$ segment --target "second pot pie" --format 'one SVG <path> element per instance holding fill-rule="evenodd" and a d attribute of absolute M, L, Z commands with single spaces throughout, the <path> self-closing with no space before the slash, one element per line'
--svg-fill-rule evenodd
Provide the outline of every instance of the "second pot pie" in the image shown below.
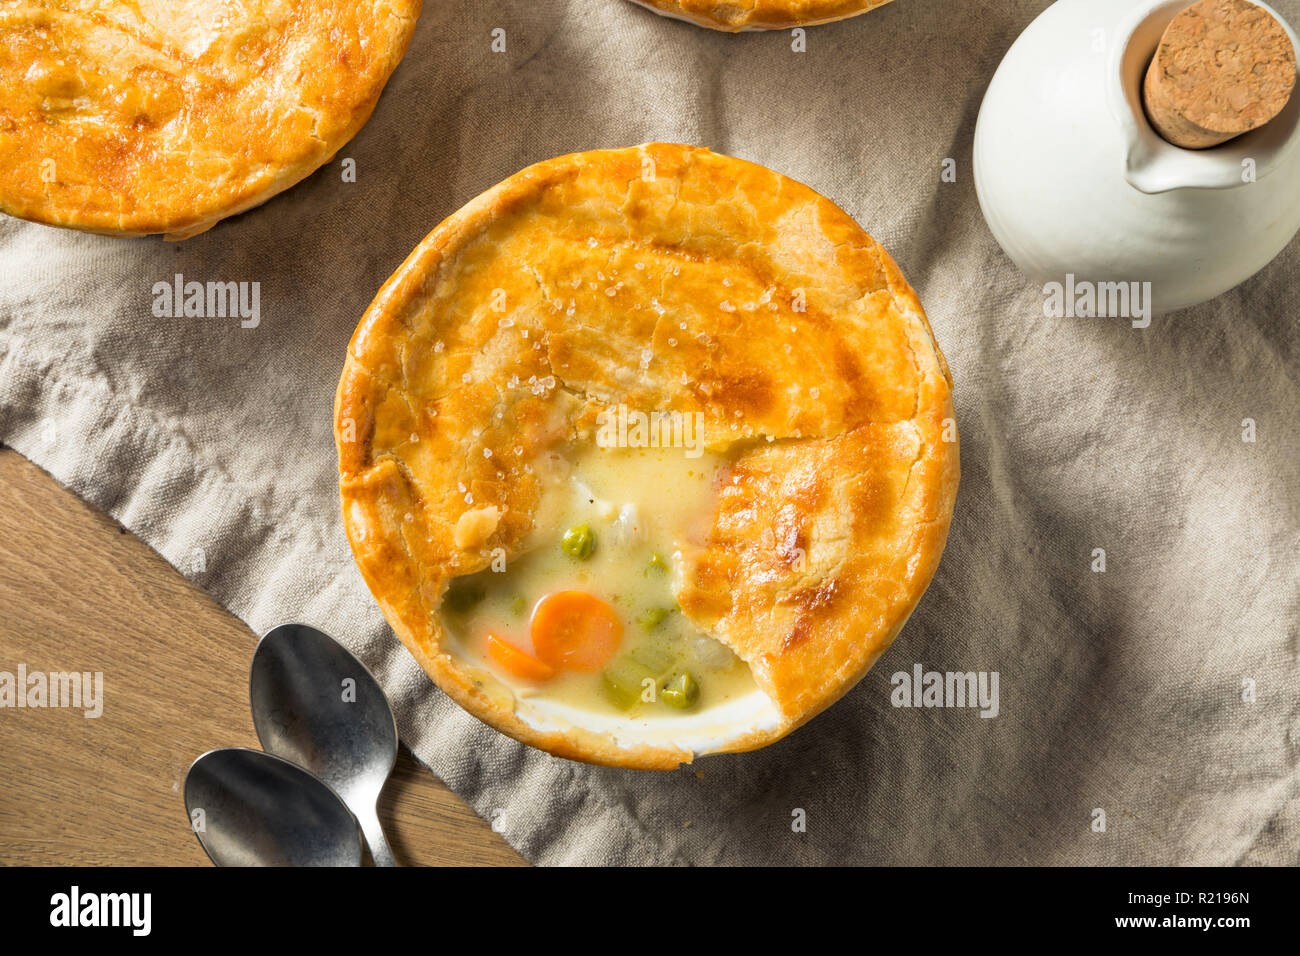
<path fill-rule="evenodd" d="M 661 14 L 725 32 L 771 29 L 784 29 L 800 26 L 811 26 L 845 19 L 882 6 L 891 0 L 632 0 Z"/>
<path fill-rule="evenodd" d="M 959 473 L 950 377 L 921 305 L 889 255 L 842 210 L 809 188 L 760 166 L 684 145 L 653 145 L 564 156 L 529 167 L 468 203 L 435 229 L 386 283 L 355 330 L 338 388 L 335 421 L 344 522 L 357 563 L 394 630 L 434 681 L 465 709 L 514 738 L 564 757 L 614 765 L 667 769 L 705 753 L 751 749 L 775 741 L 835 701 L 859 680 L 901 629 L 935 572 L 951 520 Z"/>
<path fill-rule="evenodd" d="M 204 0 L 168 3 L 8 0 L 0 3 L 0 212 L 48 224 L 119 235 L 163 234 L 174 240 L 189 237 L 286 189 L 326 163 L 364 124 L 409 43 L 421 0 L 342 2 L 338 0 Z"/>

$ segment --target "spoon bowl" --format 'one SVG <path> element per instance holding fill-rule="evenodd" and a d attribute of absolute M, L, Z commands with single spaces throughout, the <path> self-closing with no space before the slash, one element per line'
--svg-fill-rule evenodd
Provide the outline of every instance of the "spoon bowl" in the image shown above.
<path fill-rule="evenodd" d="M 376 865 L 396 865 L 378 820 L 376 804 L 397 757 L 398 736 L 391 708 L 375 677 L 350 652 L 318 629 L 302 624 L 286 624 L 274 628 L 261 639 L 254 653 L 250 679 L 250 701 L 255 728 L 264 749 L 311 772 L 340 796 L 359 822 Z"/>
<path fill-rule="evenodd" d="M 227 748 L 204 753 L 191 766 L 185 778 L 184 797 L 193 830 L 208 857 L 218 866 L 360 866 L 363 846 L 356 822 L 339 796 L 306 771 L 279 757 L 246 748 Z"/>

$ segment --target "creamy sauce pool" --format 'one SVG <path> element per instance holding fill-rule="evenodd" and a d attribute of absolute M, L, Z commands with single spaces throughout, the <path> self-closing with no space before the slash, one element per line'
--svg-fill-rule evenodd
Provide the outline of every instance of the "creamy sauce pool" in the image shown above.
<path fill-rule="evenodd" d="M 706 452 L 692 459 L 680 448 L 608 449 L 596 447 L 570 460 L 555 454 L 536 465 L 544 489 L 524 553 L 500 570 L 490 569 L 455 581 L 441 613 L 457 654 L 469 664 L 489 671 L 521 697 L 543 696 L 598 713 L 665 719 L 710 708 L 754 691 L 750 669 L 723 644 L 697 630 L 681 613 L 674 596 L 680 585 L 682 548 L 701 544 L 713 517 L 715 479 L 725 459 Z M 548 656 L 532 642 L 532 623 L 540 602 L 550 594 L 583 591 L 613 610 L 622 632 L 615 651 L 603 665 L 591 672 L 555 667 L 553 675 L 528 678 L 505 669 L 489 645 L 489 636 L 534 658 Z M 529 671 L 536 662 L 522 662 Z"/>

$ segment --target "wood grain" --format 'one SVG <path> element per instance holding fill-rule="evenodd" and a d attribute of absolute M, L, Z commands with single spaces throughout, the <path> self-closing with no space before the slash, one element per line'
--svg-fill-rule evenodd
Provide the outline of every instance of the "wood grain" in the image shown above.
<path fill-rule="evenodd" d="M 105 707 L 97 720 L 71 708 L 0 709 L 0 865 L 209 865 L 189 827 L 181 795 L 185 769 L 203 751 L 224 746 L 258 746 L 247 704 L 246 688 L 255 635 L 143 544 L 10 449 L 0 451 L 0 542 L 0 671 L 15 673 L 20 662 L 30 670 L 103 672 Z M 410 865 L 519 865 L 524 862 L 496 833 L 403 748 L 393 777 L 381 801 L 380 812 L 398 861 Z"/>

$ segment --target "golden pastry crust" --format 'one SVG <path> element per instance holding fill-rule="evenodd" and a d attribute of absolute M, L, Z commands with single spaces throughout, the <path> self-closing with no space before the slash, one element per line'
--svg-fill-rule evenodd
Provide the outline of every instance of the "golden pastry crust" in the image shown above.
<path fill-rule="evenodd" d="M 686 20 L 708 28 L 728 32 L 767 29 L 784 29 L 800 26 L 811 26 L 845 19 L 882 6 L 891 0 L 633 0 L 665 15 Z"/>
<path fill-rule="evenodd" d="M 96 232 L 129 235 L 163 233 L 174 239 L 189 237 L 290 187 L 329 160 L 363 125 L 410 40 L 422 0 L 346 3 L 331 0 L 244 0 L 240 2 L 128 3 L 3 0 L 0 4 L 0 212 L 39 222 Z"/>
<path fill-rule="evenodd" d="M 694 756 L 686 750 L 624 745 L 584 730 L 542 732 L 517 717 L 511 693 L 461 664 L 446 648 L 438 611 L 450 579 L 486 568 L 496 547 L 513 559 L 530 529 L 541 489 L 531 462 L 547 452 L 587 446 L 599 412 L 615 406 L 701 414 L 707 446 L 730 456 L 718 480 L 714 526 L 683 559 L 682 610 L 749 663 L 759 686 L 780 708 L 780 725 L 731 740 L 725 750 L 751 749 L 775 740 L 835 701 L 862 676 L 902 627 L 938 565 L 955 499 L 959 469 L 949 373 L 919 302 L 888 254 L 843 211 L 813 190 L 763 167 L 691 146 L 653 145 L 564 156 L 529 167 L 473 200 L 438 226 L 385 284 L 353 334 L 334 409 L 344 523 L 359 567 L 396 633 L 434 680 L 463 707 L 514 738 L 563 756 L 616 765 L 668 768 Z"/>

